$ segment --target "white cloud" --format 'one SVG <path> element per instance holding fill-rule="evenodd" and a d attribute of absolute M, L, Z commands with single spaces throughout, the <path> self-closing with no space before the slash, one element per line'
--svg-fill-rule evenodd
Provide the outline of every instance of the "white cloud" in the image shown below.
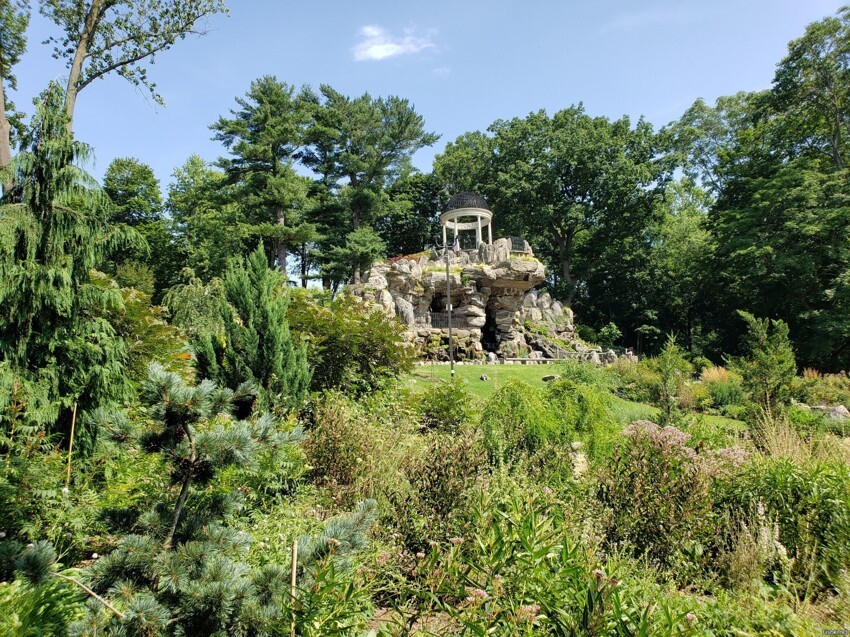
<path fill-rule="evenodd" d="M 451 67 L 447 67 L 438 67 L 433 69 L 433 73 L 438 76 L 446 76 L 451 74 Z"/>
<path fill-rule="evenodd" d="M 378 25 L 367 25 L 362 28 L 359 34 L 361 39 L 353 49 L 355 61 L 374 60 L 381 60 L 397 56 L 417 53 L 425 49 L 435 47 L 429 35 L 425 37 L 419 36 L 411 29 L 405 29 L 403 36 L 394 36 Z"/>

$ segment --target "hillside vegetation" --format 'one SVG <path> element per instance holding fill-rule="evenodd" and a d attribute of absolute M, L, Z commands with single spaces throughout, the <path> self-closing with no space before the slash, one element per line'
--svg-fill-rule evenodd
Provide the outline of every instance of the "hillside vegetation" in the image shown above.
<path fill-rule="evenodd" d="M 437 140 L 407 99 L 344 95 L 326 85 L 299 90 L 270 76 L 256 79 L 231 113 L 210 126 L 229 154 L 211 166 L 195 155 L 176 171 L 165 201 L 150 168 L 128 156 L 109 165 L 102 187 L 83 170 L 92 150 L 73 136 L 77 92 L 111 71 L 153 91 L 142 62 L 194 32 L 196 20 L 225 8 L 220 1 L 93 2 L 42 1 L 43 18 L 58 28 L 55 56 L 69 58 L 68 85 L 49 84 L 27 118 L 3 102 L 0 131 L 0 636 L 191 637 L 481 635 L 791 637 L 846 633 L 850 620 L 850 277 L 848 146 L 850 8 L 809 26 L 780 63 L 771 89 L 696 104 L 667 128 L 588 115 L 581 106 L 504 121 L 450 143 L 429 175 L 410 169 L 411 155 Z M 344 290 L 386 254 L 412 254 L 426 245 L 447 195 L 465 188 L 488 195 L 506 232 L 527 235 L 548 265 L 548 292 L 576 309 L 586 343 L 640 348 L 641 357 L 601 366 L 576 361 L 544 365 L 459 365 L 453 380 L 446 365 L 415 365 L 402 322 Z M 13 85 L 13 68 L 26 50 L 30 2 L 0 4 L 0 83 Z"/>

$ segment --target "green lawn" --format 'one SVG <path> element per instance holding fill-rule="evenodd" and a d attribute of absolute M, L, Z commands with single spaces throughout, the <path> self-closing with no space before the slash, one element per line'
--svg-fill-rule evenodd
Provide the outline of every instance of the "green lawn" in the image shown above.
<path fill-rule="evenodd" d="M 547 375 L 559 373 L 559 365 L 555 364 L 511 365 L 464 364 L 455 366 L 455 376 L 466 383 L 466 389 L 481 403 L 491 396 L 499 386 L 511 379 L 521 380 L 535 387 L 541 388 L 548 384 L 541 379 Z M 405 381 L 405 385 L 413 392 L 420 392 L 436 383 L 445 382 L 450 378 L 450 366 L 442 364 L 430 364 L 428 365 L 417 365 Z M 658 413 L 658 409 L 650 405 L 615 397 L 612 407 L 613 414 L 622 422 L 626 423 L 639 419 L 653 420 Z M 702 415 L 706 424 L 719 425 L 727 425 L 737 429 L 744 425 L 739 421 L 715 415 Z M 481 375 L 486 375 L 489 380 L 481 380 Z"/>
<path fill-rule="evenodd" d="M 558 374 L 557 364 L 529 365 L 509 365 L 465 364 L 455 366 L 455 373 L 456 377 L 466 382 L 468 391 L 479 400 L 485 400 L 494 393 L 499 386 L 508 380 L 517 379 L 539 388 L 543 388 L 546 384 L 541 377 L 551 374 Z M 447 381 L 450 377 L 450 365 L 439 365 L 423 365 L 415 367 L 407 382 L 414 392 L 421 391 L 435 383 Z M 488 376 L 489 380 L 481 381 L 482 374 Z"/>

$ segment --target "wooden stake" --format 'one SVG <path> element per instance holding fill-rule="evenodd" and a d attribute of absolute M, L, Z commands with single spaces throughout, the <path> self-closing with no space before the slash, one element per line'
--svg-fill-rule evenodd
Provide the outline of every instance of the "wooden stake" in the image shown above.
<path fill-rule="evenodd" d="M 292 551 L 291 574 L 291 598 L 290 602 L 292 606 L 291 636 L 295 637 L 296 624 L 295 617 L 295 605 L 296 589 L 297 567 L 298 545 L 297 539 L 293 541 Z"/>
<path fill-rule="evenodd" d="M 77 409 L 77 402 L 75 402 L 73 408 L 71 425 L 69 447 L 67 461 L 65 488 L 68 489 L 70 481 L 71 469 L 71 461 L 75 428 L 75 424 Z"/>

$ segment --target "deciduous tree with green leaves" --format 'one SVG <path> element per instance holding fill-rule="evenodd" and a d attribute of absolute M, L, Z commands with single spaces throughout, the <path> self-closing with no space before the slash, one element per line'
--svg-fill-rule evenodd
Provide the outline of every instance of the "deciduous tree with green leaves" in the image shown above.
<path fill-rule="evenodd" d="M 104 176 L 103 189 L 113 204 L 110 216 L 110 220 L 116 223 L 125 223 L 131 225 L 137 225 L 152 222 L 162 218 L 163 202 L 159 182 L 150 166 L 133 157 L 115 158 L 108 166 Z"/>
<path fill-rule="evenodd" d="M 66 61 L 69 70 L 64 102 L 67 128 L 71 131 L 78 94 L 94 81 L 114 72 L 136 85 L 147 88 L 153 100 L 162 103 L 155 84 L 148 79 L 148 69 L 144 62 L 153 63 L 158 55 L 189 35 L 204 35 L 206 31 L 202 23 L 205 18 L 226 11 L 223 0 L 40 0 L 40 11 L 62 29 L 62 35 L 52 37 L 47 41 L 54 45 L 54 58 Z"/>
<path fill-rule="evenodd" d="M 592 117 L 579 105 L 559 111 L 551 117 L 542 111 L 508 121 L 497 121 L 489 128 L 492 138 L 488 144 L 480 135 L 468 134 L 456 141 L 438 161 L 437 173 L 449 176 L 454 184 L 480 184 L 502 227 L 510 232 L 525 235 L 555 270 L 556 286 L 562 298 L 570 303 L 579 284 L 601 258 L 605 248 L 617 246 L 626 239 L 641 233 L 655 214 L 655 202 L 662 194 L 671 171 L 661 155 L 664 140 L 642 119 L 633 127 L 628 116 L 612 121 L 605 117 Z M 484 172 L 480 177 L 462 177 L 463 159 L 472 157 L 470 169 Z M 489 145 L 490 157 L 484 160 Z"/>

